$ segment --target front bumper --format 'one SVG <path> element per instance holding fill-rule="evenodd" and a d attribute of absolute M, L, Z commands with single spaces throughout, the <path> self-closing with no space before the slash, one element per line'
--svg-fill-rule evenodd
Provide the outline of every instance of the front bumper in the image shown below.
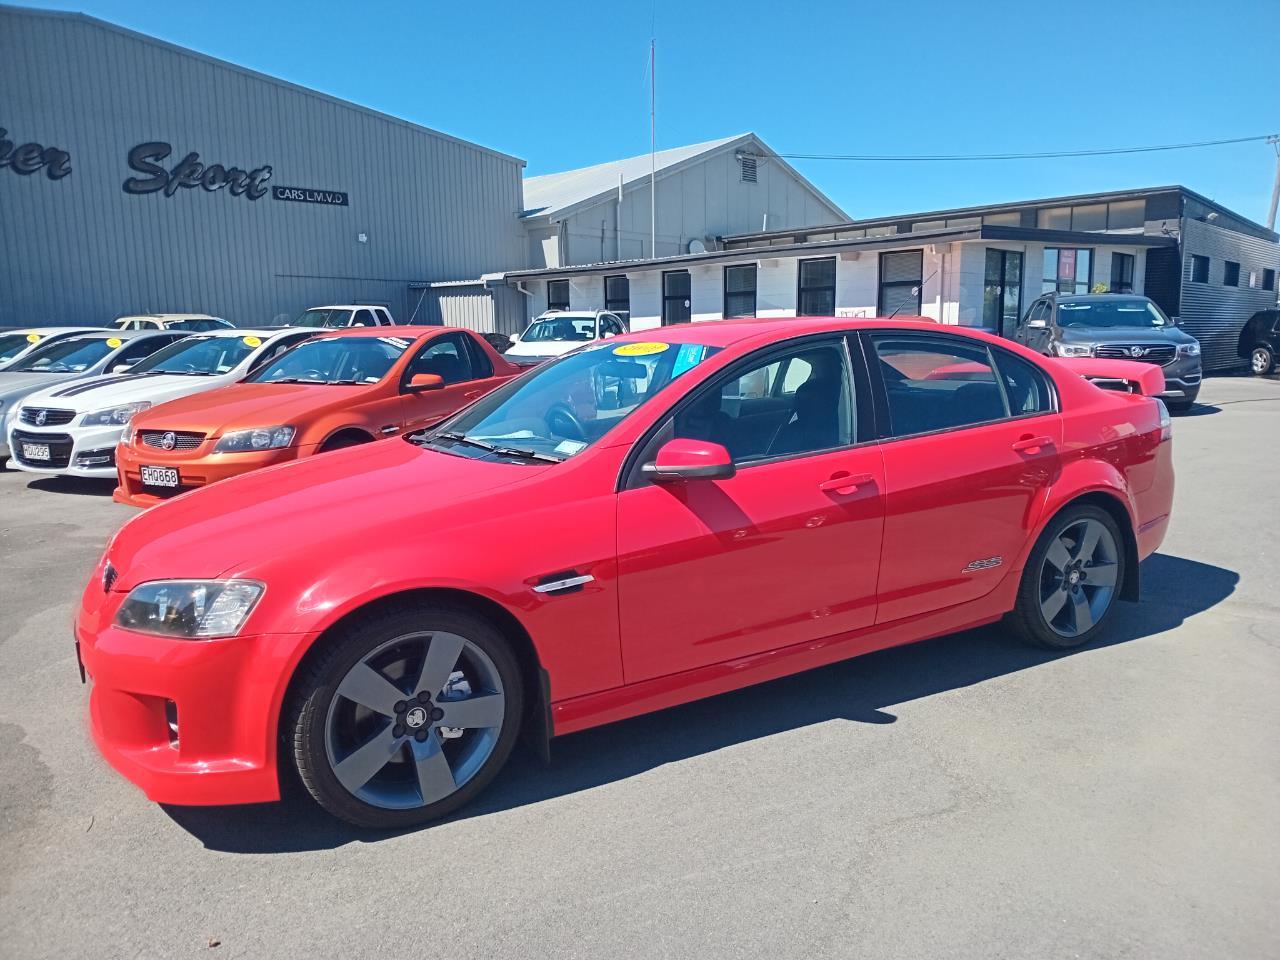
<path fill-rule="evenodd" d="M 123 430 L 122 426 L 94 427 L 79 427 L 71 426 L 40 428 L 19 423 L 10 427 L 8 449 L 11 466 L 26 472 L 99 478 L 114 478 L 116 474 L 115 450 Z M 30 460 L 22 455 L 22 440 L 49 445 L 52 456 L 49 461 Z"/>
<path fill-rule="evenodd" d="M 113 495 L 115 501 L 141 507 L 151 506 L 175 495 L 254 470 L 295 460 L 314 452 L 314 445 L 264 451 L 218 454 L 193 451 L 174 453 L 148 447 L 139 448 L 133 445 L 120 445 L 115 453 L 119 483 Z M 159 491 L 142 485 L 141 470 L 142 465 L 177 468 L 179 476 L 179 486 L 170 491 Z"/>
<path fill-rule="evenodd" d="M 1199 392 L 1202 378 L 1200 373 L 1185 375 L 1181 377 L 1173 377 L 1166 373 L 1165 382 L 1165 389 L 1159 396 L 1163 398 L 1178 400 L 1183 400 L 1189 403 L 1194 402 Z"/>
<path fill-rule="evenodd" d="M 74 629 L 82 664 L 92 683 L 89 706 L 92 735 L 105 760 L 155 802 L 188 805 L 208 805 L 265 802 L 280 798 L 277 768 L 277 721 L 287 678 L 299 653 L 315 638 L 298 634 L 244 636 L 217 640 L 185 641 L 126 631 L 109 624 L 125 594 L 103 594 L 100 608 L 82 607 Z M 93 583 L 85 597 L 98 590 Z"/>

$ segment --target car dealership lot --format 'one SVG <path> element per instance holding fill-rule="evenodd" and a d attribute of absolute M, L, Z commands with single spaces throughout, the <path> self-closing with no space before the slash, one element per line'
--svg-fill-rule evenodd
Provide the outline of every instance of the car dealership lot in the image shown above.
<path fill-rule="evenodd" d="M 1280 949 L 1277 795 L 1280 791 L 1280 606 L 1274 529 L 1280 379 L 1209 379 L 1195 414 L 1174 421 L 1179 487 L 1171 536 L 1144 568 L 1144 603 L 1122 606 L 1107 641 L 1062 657 L 1028 649 L 991 628 L 889 652 L 556 741 L 551 767 L 524 753 L 456 820 L 393 836 L 359 833 L 294 797 L 281 804 L 233 809 L 159 808 L 105 766 L 89 742 L 68 625 L 80 590 L 109 533 L 135 511 L 110 502 L 110 485 L 0 472 L 0 864 L 0 938 L 6 956 L 192 956 L 273 956 L 364 956 L 407 949 L 456 957 L 575 956 L 1274 956 Z"/>

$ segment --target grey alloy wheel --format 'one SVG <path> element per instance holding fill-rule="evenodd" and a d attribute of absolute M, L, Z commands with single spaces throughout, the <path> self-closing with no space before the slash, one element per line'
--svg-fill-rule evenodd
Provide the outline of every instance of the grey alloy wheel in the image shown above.
<path fill-rule="evenodd" d="M 1082 517 L 1064 527 L 1047 547 L 1040 574 L 1039 595 L 1040 611 L 1048 628 L 1063 639 L 1073 639 L 1086 633 L 1105 616 L 1115 598 L 1120 567 L 1119 546 L 1110 529 L 1099 520 L 1091 517 Z"/>

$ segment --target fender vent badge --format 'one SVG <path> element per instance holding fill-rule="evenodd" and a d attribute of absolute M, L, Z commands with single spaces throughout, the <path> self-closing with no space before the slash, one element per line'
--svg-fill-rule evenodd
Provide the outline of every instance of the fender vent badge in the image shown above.
<path fill-rule="evenodd" d="M 1001 556 L 995 556 L 970 562 L 962 571 L 962 573 L 970 573 L 993 568 L 1000 566 L 1004 560 Z"/>

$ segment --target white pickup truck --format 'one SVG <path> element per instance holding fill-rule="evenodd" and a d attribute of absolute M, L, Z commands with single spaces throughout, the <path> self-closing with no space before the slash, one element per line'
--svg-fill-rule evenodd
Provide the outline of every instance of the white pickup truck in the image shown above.
<path fill-rule="evenodd" d="M 346 305 L 331 305 L 308 308 L 288 325 L 295 327 L 326 328 L 336 328 L 370 326 L 389 326 L 395 323 L 389 310 L 385 307 L 377 305 L 348 304 Z"/>

